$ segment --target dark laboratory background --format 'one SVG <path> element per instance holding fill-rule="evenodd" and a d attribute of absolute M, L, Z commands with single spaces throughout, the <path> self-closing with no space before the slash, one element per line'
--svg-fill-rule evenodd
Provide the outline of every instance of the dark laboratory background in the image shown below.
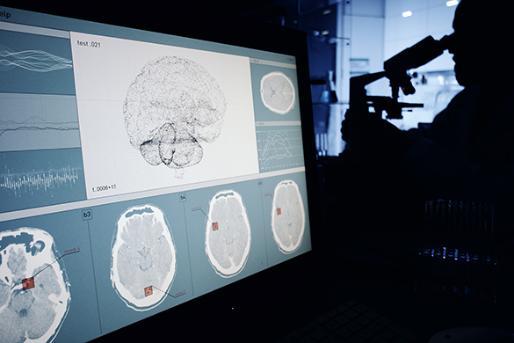
<path fill-rule="evenodd" d="M 422 199 L 410 196 L 408 175 L 391 175 L 389 170 L 368 170 L 362 173 L 347 171 L 339 156 L 346 146 L 341 136 L 341 123 L 349 106 L 349 77 L 383 70 L 384 61 L 429 35 L 437 39 L 452 32 L 452 22 L 458 0 L 254 0 L 229 3 L 182 5 L 180 11 L 198 11 L 192 18 L 219 17 L 225 27 L 229 27 L 231 19 L 261 25 L 285 27 L 306 32 L 308 39 L 308 50 L 316 155 L 317 199 L 323 199 L 316 204 L 323 220 L 315 233 L 314 249 L 322 249 L 318 275 L 326 287 L 324 297 L 327 309 L 334 304 L 364 309 L 369 317 L 380 319 L 381 327 L 394 327 L 412 339 L 404 342 L 455 342 L 449 338 L 438 340 L 438 333 L 450 328 L 499 328 L 509 330 L 514 326 L 510 309 L 513 304 L 511 275 L 514 271 L 505 251 L 513 250 L 495 234 L 495 206 L 479 201 L 439 198 Z M 412 72 L 411 77 L 417 93 L 399 100 L 424 104 L 424 108 L 415 108 L 404 114 L 404 118 L 390 121 L 396 126 L 404 130 L 430 124 L 434 118 L 462 88 L 455 79 L 451 54 L 446 53 Z M 282 341 L 304 341 L 313 323 L 298 321 L 296 330 Z M 391 95 L 388 81 L 379 81 L 367 86 L 368 95 Z M 151 15 L 140 8 L 130 7 L 124 11 L 134 11 L 133 15 Z M 381 336 L 380 342 L 394 341 Z M 161 20 L 167 16 L 161 11 L 158 16 Z M 345 330 L 356 325 L 353 321 Z M 373 341 L 368 336 L 364 341 Z"/>
<path fill-rule="evenodd" d="M 349 106 L 349 77 L 383 70 L 384 61 L 429 35 L 439 39 L 453 31 L 452 22 L 458 1 L 434 0 L 386 0 L 300 1 L 277 0 L 268 3 L 266 8 L 248 10 L 253 17 L 270 24 L 297 29 L 307 33 L 317 160 L 317 180 L 323 224 L 316 232 L 321 238 L 326 264 L 320 267 L 326 275 L 333 275 L 327 288 L 327 298 L 371 308 L 389 323 L 407 331 L 413 342 L 456 342 L 460 333 L 464 338 L 458 342 L 493 342 L 497 332 L 512 330 L 512 284 L 510 275 L 514 272 L 509 252 L 513 248 L 495 232 L 495 207 L 487 202 L 446 198 L 419 198 L 409 191 L 409 175 L 398 175 L 398 170 L 369 170 L 358 172 L 347 171 L 339 155 L 346 148 L 341 136 L 341 123 Z M 400 95 L 400 101 L 424 104 L 423 108 L 415 108 L 403 114 L 404 118 L 390 121 L 397 127 L 404 130 L 430 125 L 433 119 L 463 87 L 456 82 L 451 55 L 447 51 L 441 56 L 410 73 L 416 93 L 407 97 Z M 367 94 L 391 96 L 391 90 L 387 81 L 379 81 L 367 86 Z"/>

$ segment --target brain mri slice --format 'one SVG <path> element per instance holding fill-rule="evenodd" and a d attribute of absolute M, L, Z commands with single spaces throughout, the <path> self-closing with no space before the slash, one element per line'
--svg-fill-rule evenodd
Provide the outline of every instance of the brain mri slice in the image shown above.
<path fill-rule="evenodd" d="M 150 205 L 144 205 L 129 208 L 120 217 L 118 221 L 112 251 L 111 278 L 113 288 L 129 308 L 138 311 L 148 310 L 157 306 L 163 301 L 172 284 L 176 267 L 176 258 L 175 249 L 168 225 L 162 211 L 157 207 Z"/>
<path fill-rule="evenodd" d="M 284 73 L 278 72 L 272 72 L 263 76 L 260 83 L 260 89 L 261 99 L 266 108 L 275 113 L 282 115 L 287 114 L 294 107 L 295 97 L 295 90 L 292 81 Z"/>
<path fill-rule="evenodd" d="M 274 239 L 279 249 L 282 253 L 287 254 L 294 252 L 300 245 L 303 239 L 305 223 L 305 213 L 302 198 L 297 184 L 291 180 L 284 180 L 277 185 L 274 192 L 272 207 L 272 230 Z"/>
<path fill-rule="evenodd" d="M 230 190 L 217 192 L 210 202 L 205 239 L 205 251 L 210 262 L 217 274 L 223 277 L 231 277 L 236 275 L 243 270 L 249 255 L 251 240 L 251 230 L 246 210 L 241 197 L 237 192 Z"/>
<path fill-rule="evenodd" d="M 45 342 L 53 341 L 57 335 L 65 319 L 69 309 L 71 298 L 70 287 L 62 260 L 58 256 L 53 237 L 46 231 L 36 228 L 23 227 L 13 230 L 0 232 L 0 342 L 20 342 L 24 341 Z"/>
<path fill-rule="evenodd" d="M 175 56 L 165 56 L 146 64 L 142 69 L 128 89 L 123 109 L 126 129 L 130 143 L 141 155 L 148 164 L 155 166 L 162 164 L 170 168 L 177 169 L 189 167 L 200 163 L 203 157 L 203 149 L 202 144 L 213 142 L 220 136 L 226 107 L 225 97 L 218 83 L 203 66 L 191 60 Z"/>

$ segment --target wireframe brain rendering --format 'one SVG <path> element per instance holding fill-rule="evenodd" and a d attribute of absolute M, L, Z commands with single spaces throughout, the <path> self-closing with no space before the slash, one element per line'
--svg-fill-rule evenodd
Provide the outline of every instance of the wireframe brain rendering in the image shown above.
<path fill-rule="evenodd" d="M 175 56 L 165 56 L 146 64 L 142 69 L 128 89 L 123 109 L 126 129 L 129 137 L 130 144 L 139 151 L 148 164 L 155 166 L 163 164 L 171 168 L 180 169 L 198 164 L 202 160 L 203 154 L 202 142 L 213 142 L 221 133 L 226 106 L 225 96 L 217 82 L 203 66 L 191 60 Z"/>

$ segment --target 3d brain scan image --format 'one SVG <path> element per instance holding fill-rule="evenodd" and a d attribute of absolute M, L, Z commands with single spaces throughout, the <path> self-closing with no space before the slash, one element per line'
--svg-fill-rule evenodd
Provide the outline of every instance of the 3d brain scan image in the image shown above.
<path fill-rule="evenodd" d="M 218 83 L 203 66 L 189 59 L 173 56 L 165 56 L 146 64 L 142 69 L 128 89 L 123 109 L 126 128 L 131 146 L 138 150 L 146 162 L 152 166 L 163 165 L 176 169 L 185 168 L 198 164 L 202 160 L 204 152 L 202 144 L 215 141 L 221 133 L 226 106 L 225 97 Z"/>
<path fill-rule="evenodd" d="M 175 249 L 167 222 L 162 211 L 154 205 L 145 205 L 130 208 L 121 215 L 118 221 L 112 252 L 111 279 L 113 288 L 130 309 L 138 311 L 148 310 L 157 306 L 162 302 L 171 286 L 176 271 L 176 258 Z"/>
<path fill-rule="evenodd" d="M 241 272 L 245 265 L 249 254 L 251 242 L 251 228 L 243 201 L 240 195 L 237 192 L 230 190 L 219 192 L 211 199 L 209 208 L 208 219 L 206 227 L 205 244 L 205 250 L 208 258 L 215 271 L 222 277 L 231 277 Z"/>
<path fill-rule="evenodd" d="M 69 309 L 71 299 L 70 286 L 68 282 L 63 262 L 59 258 L 53 238 L 48 232 L 37 228 L 22 227 L 18 229 L 0 232 L 0 342 L 22 342 L 26 341 L 43 342 L 53 341 L 66 317 Z"/>
<path fill-rule="evenodd" d="M 305 226 L 305 213 L 302 198 L 297 184 L 291 180 L 284 180 L 277 185 L 274 192 L 272 207 L 272 230 L 274 239 L 279 248 L 282 253 L 286 254 L 294 252 L 300 245 L 303 238 Z"/>
<path fill-rule="evenodd" d="M 275 113 L 282 115 L 287 114 L 294 107 L 295 97 L 295 89 L 291 80 L 284 73 L 278 72 L 272 72 L 263 76 L 260 83 L 260 89 L 261 99 L 265 107 Z"/>

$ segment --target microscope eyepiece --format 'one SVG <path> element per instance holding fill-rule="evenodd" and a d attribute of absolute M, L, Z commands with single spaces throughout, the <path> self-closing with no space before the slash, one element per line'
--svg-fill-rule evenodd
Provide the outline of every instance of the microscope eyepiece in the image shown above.
<path fill-rule="evenodd" d="M 439 41 L 440 44 L 442 49 L 445 50 L 449 50 L 453 49 L 455 42 L 455 33 L 451 33 L 453 34 L 446 35 L 442 37 Z"/>

